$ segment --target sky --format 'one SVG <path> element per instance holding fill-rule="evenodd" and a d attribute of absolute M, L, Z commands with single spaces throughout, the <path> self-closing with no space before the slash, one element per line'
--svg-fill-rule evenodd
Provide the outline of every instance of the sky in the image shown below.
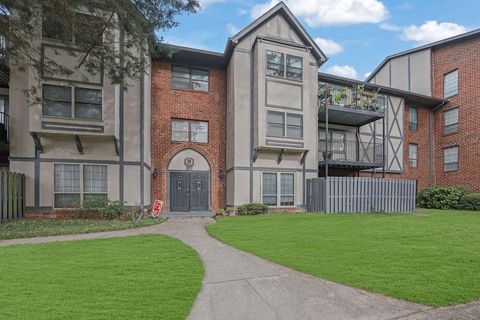
<path fill-rule="evenodd" d="M 319 71 L 363 80 L 381 63 L 386 56 L 472 30 L 480 27 L 480 0 L 314 0 L 284 0 L 286 4 L 329 58 L 328 62 L 321 66 Z M 219 52 L 223 52 L 228 38 L 238 32 L 263 13 L 276 4 L 279 0 L 200 0 L 201 9 L 197 13 L 178 16 L 179 26 L 173 29 L 157 33 L 168 43 Z"/>

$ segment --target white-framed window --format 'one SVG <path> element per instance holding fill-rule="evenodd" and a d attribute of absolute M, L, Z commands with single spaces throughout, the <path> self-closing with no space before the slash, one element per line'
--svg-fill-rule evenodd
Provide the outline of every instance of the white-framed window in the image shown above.
<path fill-rule="evenodd" d="M 458 94 L 458 70 L 455 70 L 451 72 L 444 75 L 444 98 L 447 98 L 455 95 Z"/>
<path fill-rule="evenodd" d="M 283 77 L 294 80 L 301 81 L 303 77 L 303 58 L 298 56 L 283 53 L 270 50 L 266 50 L 266 74 L 270 76 Z"/>
<path fill-rule="evenodd" d="M 299 114 L 289 113 L 274 111 L 267 111 L 267 136 L 276 137 L 283 137 L 290 138 L 299 139 L 303 138 L 303 115 Z"/>
<path fill-rule="evenodd" d="M 459 126 L 459 108 L 457 107 L 448 110 L 444 112 L 444 134 L 449 134 L 458 132 Z"/>
<path fill-rule="evenodd" d="M 444 157 L 444 171 L 454 171 L 458 170 L 459 166 L 459 151 L 458 146 L 455 146 L 446 148 L 443 149 Z"/>
<path fill-rule="evenodd" d="M 100 89 L 72 86 L 64 86 L 49 84 L 42 84 L 42 96 L 43 100 L 42 109 L 42 114 L 45 116 L 50 116 L 68 118 L 102 120 L 102 90 Z"/>
<path fill-rule="evenodd" d="M 209 71 L 204 69 L 200 69 L 188 67 L 184 66 L 172 65 L 172 87 L 175 88 L 186 89 L 200 91 L 209 91 Z"/>
<path fill-rule="evenodd" d="M 418 153 L 418 145 L 416 144 L 409 144 L 409 165 L 411 168 L 415 168 L 417 167 Z"/>
<path fill-rule="evenodd" d="M 268 206 L 293 206 L 295 202 L 295 174 L 286 172 L 287 173 L 266 172 L 262 172 L 262 203 Z"/>
<path fill-rule="evenodd" d="M 179 142 L 185 142 L 189 141 L 201 143 L 208 143 L 208 131 L 209 123 L 205 121 L 199 121 L 176 119 L 172 119 L 172 141 Z"/>
<path fill-rule="evenodd" d="M 417 131 L 418 127 L 418 111 L 417 107 L 411 106 L 409 109 L 409 130 L 413 131 Z"/>
<path fill-rule="evenodd" d="M 77 207 L 85 199 L 89 199 L 99 197 L 104 198 L 108 198 L 108 174 L 106 165 L 80 164 L 59 164 L 57 162 L 54 166 L 54 208 L 68 208 Z M 83 175 L 80 174 L 83 169 Z"/>

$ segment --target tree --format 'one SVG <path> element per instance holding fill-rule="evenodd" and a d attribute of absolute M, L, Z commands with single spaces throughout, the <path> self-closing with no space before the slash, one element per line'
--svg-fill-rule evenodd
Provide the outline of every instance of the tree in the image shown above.
<path fill-rule="evenodd" d="M 154 54 L 154 50 L 159 50 L 160 39 L 155 35 L 156 31 L 163 31 L 178 26 L 176 15 L 183 13 L 194 13 L 199 7 L 198 0 L 0 0 L 0 26 L 0 32 L 9 44 L 0 54 L 6 54 L 11 62 L 19 69 L 34 68 L 40 73 L 67 75 L 74 73 L 76 68 L 84 68 L 92 74 L 103 70 L 109 77 L 113 83 L 125 83 L 126 78 L 135 78 L 146 67 L 139 52 L 143 50 L 147 54 Z M 37 38 L 42 35 L 72 44 L 69 54 L 78 57 L 78 64 L 72 68 L 58 63 L 53 59 L 42 59 Z M 123 49 L 119 44 L 124 42 Z"/>

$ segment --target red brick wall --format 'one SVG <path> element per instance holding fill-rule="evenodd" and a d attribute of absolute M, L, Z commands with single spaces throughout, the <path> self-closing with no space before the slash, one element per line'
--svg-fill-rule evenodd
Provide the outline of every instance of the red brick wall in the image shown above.
<path fill-rule="evenodd" d="M 450 102 L 435 112 L 434 117 L 434 184 L 440 186 L 463 186 L 475 191 L 480 192 L 480 70 L 480 36 L 475 38 L 445 45 L 434 49 L 432 53 L 432 94 L 436 97 L 443 98 L 443 75 L 458 68 L 459 82 L 459 94 L 448 98 Z M 452 172 L 443 172 L 443 148 L 459 145 L 459 170 Z M 444 135 L 444 111 L 454 107 L 459 107 L 459 133 Z"/>
<path fill-rule="evenodd" d="M 171 65 L 168 61 L 156 60 L 152 62 L 152 96 L 151 135 L 152 169 L 157 169 L 159 175 L 151 181 L 152 200 L 159 199 L 164 201 L 164 211 L 169 210 L 169 202 L 167 190 L 167 175 L 168 163 L 173 156 L 184 149 L 191 149 L 195 150 L 204 156 L 211 166 L 211 198 L 212 210 L 225 207 L 225 177 L 220 178 L 220 172 L 225 173 L 225 137 L 226 87 L 226 72 L 222 70 L 209 70 L 209 92 L 203 92 L 171 88 Z M 186 142 L 180 143 L 171 141 L 171 118 L 209 121 L 209 135 L 207 144 Z"/>

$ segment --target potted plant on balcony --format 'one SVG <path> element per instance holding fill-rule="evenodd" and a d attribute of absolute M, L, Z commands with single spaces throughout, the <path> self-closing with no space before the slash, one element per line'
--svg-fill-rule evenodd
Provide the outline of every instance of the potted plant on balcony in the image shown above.
<path fill-rule="evenodd" d="M 334 100 L 335 104 L 341 106 L 345 106 L 347 95 L 347 87 L 342 87 L 335 93 Z"/>

